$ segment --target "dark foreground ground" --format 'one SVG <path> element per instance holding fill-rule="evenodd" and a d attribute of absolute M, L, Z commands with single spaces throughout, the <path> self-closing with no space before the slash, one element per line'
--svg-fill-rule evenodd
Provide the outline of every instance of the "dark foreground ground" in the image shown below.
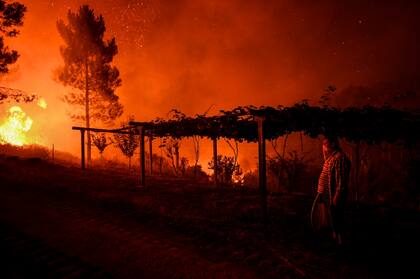
<path fill-rule="evenodd" d="M 312 199 L 302 195 L 284 195 L 270 196 L 270 222 L 266 229 L 260 223 L 259 194 L 250 190 L 215 189 L 186 180 L 168 180 L 153 178 L 147 188 L 137 188 L 135 178 L 109 172 L 92 171 L 84 173 L 78 169 L 54 165 L 36 159 L 0 158 L 0 278 L 420 278 L 419 259 L 420 218 L 418 212 L 403 212 L 387 208 L 362 205 L 350 207 L 347 213 L 348 225 L 345 247 L 338 252 L 328 240 L 322 240 L 312 233 L 307 222 Z"/>

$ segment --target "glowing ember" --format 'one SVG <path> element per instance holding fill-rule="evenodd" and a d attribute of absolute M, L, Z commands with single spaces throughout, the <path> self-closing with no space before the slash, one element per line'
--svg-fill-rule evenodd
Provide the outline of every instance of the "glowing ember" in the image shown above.
<path fill-rule="evenodd" d="M 8 112 L 8 116 L 5 120 L 0 126 L 0 143 L 8 143 L 13 145 L 20 146 L 27 144 L 27 139 L 26 134 L 31 128 L 33 121 L 19 106 L 12 106 Z"/>
<path fill-rule="evenodd" d="M 38 106 L 44 109 L 48 108 L 47 107 L 47 102 L 44 100 L 46 99 L 40 98 L 37 103 Z"/>

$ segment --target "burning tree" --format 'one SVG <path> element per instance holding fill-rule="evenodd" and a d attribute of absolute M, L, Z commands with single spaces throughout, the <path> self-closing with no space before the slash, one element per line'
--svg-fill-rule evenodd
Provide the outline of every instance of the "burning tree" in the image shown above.
<path fill-rule="evenodd" d="M 221 183 L 227 185 L 232 184 L 234 176 L 238 176 L 238 177 L 242 175 L 242 171 L 239 164 L 236 162 L 234 157 L 218 155 L 217 158 L 217 168 L 218 172 L 220 175 Z M 214 165 L 214 160 L 213 160 L 208 164 L 208 168 L 213 170 L 215 166 Z"/>
<path fill-rule="evenodd" d="M 34 101 L 39 98 L 37 95 L 33 94 L 29 94 L 21 90 L 5 87 L 0 87 L 0 104 L 2 104 L 5 102 L 27 103 L 29 103 Z"/>
<path fill-rule="evenodd" d="M 4 0 L 0 0 L 0 74 L 7 74 L 9 70 L 8 66 L 15 63 L 19 57 L 18 52 L 14 50 L 10 50 L 8 46 L 6 46 L 4 41 L 4 37 L 16 37 L 19 33 L 18 27 L 22 26 L 23 24 L 24 15 L 27 9 L 24 5 L 18 2 L 8 3 Z"/>
<path fill-rule="evenodd" d="M 65 85 L 76 89 L 79 91 L 69 93 L 64 97 L 64 101 L 71 105 L 78 106 L 84 110 L 84 112 L 70 114 L 73 120 L 81 120 L 86 122 L 86 127 L 90 127 L 91 120 L 96 120 L 109 124 L 121 115 L 123 110 L 115 91 L 121 84 L 118 68 L 111 65 L 114 57 L 118 52 L 115 37 L 104 42 L 105 24 L 102 15 L 96 16 L 93 10 L 88 5 L 84 5 L 79 8 L 78 14 L 69 11 L 67 16 L 68 24 L 61 20 L 57 21 L 57 27 L 60 34 L 64 41 L 65 45 L 60 47 L 60 51 L 64 61 L 64 65 L 58 68 L 56 72 L 57 80 Z M 89 165 L 91 161 L 91 141 L 90 133 L 88 130 L 87 157 Z"/>

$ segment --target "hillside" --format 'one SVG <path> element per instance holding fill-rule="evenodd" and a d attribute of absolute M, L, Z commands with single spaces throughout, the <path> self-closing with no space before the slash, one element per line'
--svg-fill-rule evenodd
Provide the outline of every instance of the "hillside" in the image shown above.
<path fill-rule="evenodd" d="M 317 237 L 310 229 L 308 219 L 312 197 L 301 195 L 273 195 L 269 197 L 270 221 L 266 228 L 260 222 L 259 196 L 257 191 L 245 189 L 215 189 L 208 185 L 198 184 L 191 180 L 152 177 L 147 188 L 137 188 L 137 178 L 105 171 L 92 171 L 82 172 L 79 168 L 56 165 L 37 159 L 20 159 L 16 157 L 1 157 L 0 162 L 0 256 L 3 260 L 0 269 L 7 278 L 25 278 L 35 274 L 52 278 L 238 278 L 347 278 L 389 278 L 416 273 L 415 258 L 408 256 L 419 251 L 420 220 L 418 212 L 402 212 L 390 208 L 362 205 L 356 206 L 350 205 L 347 215 L 348 225 L 345 248 L 337 251 L 327 239 Z M 21 274 L 25 269 L 28 274 Z"/>

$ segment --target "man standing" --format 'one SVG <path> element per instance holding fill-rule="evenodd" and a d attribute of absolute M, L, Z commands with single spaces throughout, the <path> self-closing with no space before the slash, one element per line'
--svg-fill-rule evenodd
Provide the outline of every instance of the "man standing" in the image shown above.
<path fill-rule="evenodd" d="M 341 149 L 337 138 L 326 138 L 323 142 L 323 146 L 324 164 L 319 178 L 317 191 L 318 193 L 318 200 L 327 206 L 326 215 L 327 213 L 334 239 L 338 245 L 342 245 L 342 235 L 344 216 L 344 209 L 347 197 L 349 181 L 351 162 Z"/>

